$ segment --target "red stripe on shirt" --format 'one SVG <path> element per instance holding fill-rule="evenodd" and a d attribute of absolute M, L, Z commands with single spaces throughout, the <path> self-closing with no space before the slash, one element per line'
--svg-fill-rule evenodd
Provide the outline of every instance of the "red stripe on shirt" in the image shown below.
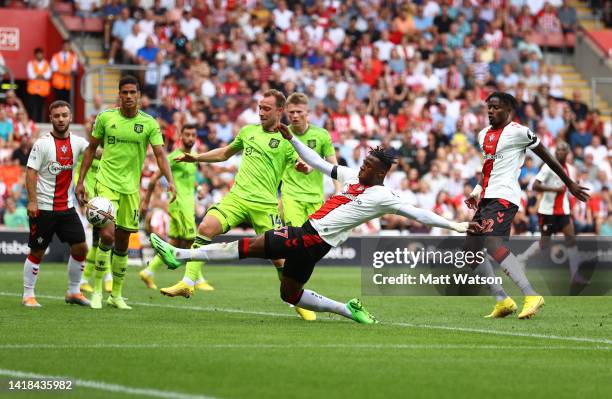
<path fill-rule="evenodd" d="M 567 186 L 564 186 L 563 191 L 556 194 L 554 202 L 553 210 L 553 214 L 556 215 L 563 215 L 565 214 L 564 207 L 564 201 L 567 190 Z M 567 175 L 568 171 L 566 165 L 563 165 L 563 168 Z"/>
<path fill-rule="evenodd" d="M 491 129 L 485 134 L 483 142 L 483 149 L 486 155 L 495 155 L 497 146 L 502 132 L 503 132 L 503 128 L 495 130 Z M 485 192 L 489 182 L 494 163 L 494 159 L 490 158 L 485 160 L 482 171 L 483 173 L 483 189 L 481 194 L 481 198 L 484 198 Z"/>
<path fill-rule="evenodd" d="M 72 168 L 62 170 L 56 176 L 56 180 L 53 204 L 53 211 L 63 211 L 68 209 L 68 193 L 72 180 Z M 70 137 L 64 139 L 60 139 L 53 136 L 56 152 L 56 160 L 61 166 L 72 165 L 73 163 L 73 155 L 71 146 Z"/>
<path fill-rule="evenodd" d="M 310 219 L 314 219 L 316 220 L 321 219 L 335 209 L 343 205 L 352 201 L 352 199 L 343 195 L 335 195 L 330 198 L 324 203 L 322 207 L 309 217 Z M 368 186 L 365 186 L 357 183 L 358 184 L 349 185 L 348 189 L 346 193 L 352 196 L 357 196 L 363 193 Z"/>

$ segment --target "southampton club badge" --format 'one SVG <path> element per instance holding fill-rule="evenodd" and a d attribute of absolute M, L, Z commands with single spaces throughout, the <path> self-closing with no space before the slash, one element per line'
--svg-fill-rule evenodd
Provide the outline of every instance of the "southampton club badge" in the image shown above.
<path fill-rule="evenodd" d="M 275 138 L 271 138 L 269 142 L 269 147 L 272 148 L 277 148 L 279 146 L 280 142 L 280 140 Z"/>
<path fill-rule="evenodd" d="M 142 133 L 143 131 L 143 125 L 141 124 L 135 124 L 134 127 L 134 131 L 137 133 Z"/>
<path fill-rule="evenodd" d="M 69 149 L 65 146 L 67 145 L 62 145 L 60 149 L 63 154 L 66 154 L 68 150 Z"/>
<path fill-rule="evenodd" d="M 316 145 L 316 140 L 314 139 L 310 139 L 312 140 L 307 140 L 307 144 L 309 148 L 314 149 L 315 149 Z"/>

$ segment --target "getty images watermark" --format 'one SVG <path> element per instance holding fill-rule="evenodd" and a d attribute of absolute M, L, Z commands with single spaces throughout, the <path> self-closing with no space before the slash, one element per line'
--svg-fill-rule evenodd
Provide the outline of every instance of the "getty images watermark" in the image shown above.
<path fill-rule="evenodd" d="M 489 295 L 489 285 L 500 284 L 511 293 L 517 292 L 485 247 L 469 245 L 465 237 L 456 236 L 444 237 L 418 236 L 367 238 L 362 240 L 361 248 L 362 294 L 367 295 Z M 541 295 L 588 295 L 595 296 L 612 294 L 612 238 L 588 237 L 579 237 L 577 244 L 578 257 L 568 256 L 571 251 L 562 238 L 554 238 L 543 246 L 539 237 L 520 237 L 507 240 L 503 243 L 514 256 L 518 257 L 532 285 Z M 491 262 L 496 276 L 486 275 L 478 267 L 486 258 Z"/>

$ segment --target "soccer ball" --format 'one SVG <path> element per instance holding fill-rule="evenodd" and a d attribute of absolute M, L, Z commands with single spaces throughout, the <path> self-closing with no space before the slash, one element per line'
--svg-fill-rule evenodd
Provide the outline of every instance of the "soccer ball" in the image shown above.
<path fill-rule="evenodd" d="M 96 227 L 104 227 L 109 223 L 115 221 L 116 212 L 113 205 L 111 201 L 106 198 L 102 197 L 95 197 L 89 201 L 86 205 L 86 217 L 90 224 Z"/>

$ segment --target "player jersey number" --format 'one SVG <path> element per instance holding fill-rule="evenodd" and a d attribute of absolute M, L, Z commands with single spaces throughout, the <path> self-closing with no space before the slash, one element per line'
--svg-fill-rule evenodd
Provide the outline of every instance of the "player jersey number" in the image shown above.
<path fill-rule="evenodd" d="M 279 215 L 277 214 L 269 214 L 270 220 L 271 218 L 271 223 L 273 227 L 279 227 L 283 225 Z"/>

